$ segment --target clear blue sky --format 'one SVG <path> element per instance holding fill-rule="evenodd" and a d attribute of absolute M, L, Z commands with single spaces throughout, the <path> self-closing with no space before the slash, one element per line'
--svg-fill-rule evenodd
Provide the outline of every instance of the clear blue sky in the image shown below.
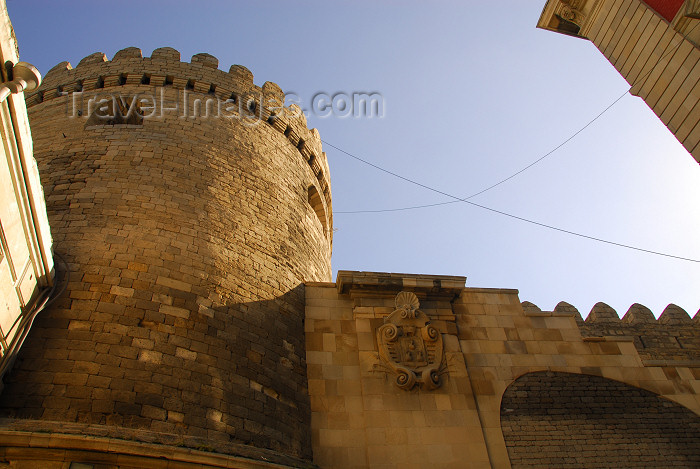
<path fill-rule="evenodd" d="M 485 2 L 311 1 L 121 1 L 117 2 L 6 0 L 20 46 L 20 58 L 37 66 L 43 73 L 63 59 L 76 65 L 82 57 L 99 50 L 110 56 L 123 47 L 138 46 L 147 57 L 158 46 L 178 48 L 184 61 L 197 52 L 208 52 L 218 57 L 223 71 L 236 62 L 253 71 L 257 85 L 271 80 L 308 101 L 317 92 L 380 92 L 385 105 L 383 118 L 309 118 L 310 126 L 318 128 L 324 140 L 376 164 L 458 197 L 470 195 L 528 165 L 576 132 L 623 93 L 629 87 L 591 43 L 534 28 L 545 0 Z M 674 302 L 694 315 L 700 306 L 700 264 L 665 258 L 611 246 L 536 227 L 460 203 L 400 212 L 335 215 L 333 269 L 465 275 L 469 286 L 518 288 L 522 298 L 550 310 L 562 299 L 576 306 L 585 317 L 597 300 L 606 302 L 622 315 L 634 301 L 650 307 L 657 317 L 668 303 Z M 474 202 L 564 229 L 689 258 L 700 259 L 700 167 L 640 99 L 627 95 L 583 133 L 534 167 L 501 186 L 474 198 Z M 335 211 L 386 209 L 446 201 L 442 196 L 383 174 L 326 146 L 331 172 Z"/>

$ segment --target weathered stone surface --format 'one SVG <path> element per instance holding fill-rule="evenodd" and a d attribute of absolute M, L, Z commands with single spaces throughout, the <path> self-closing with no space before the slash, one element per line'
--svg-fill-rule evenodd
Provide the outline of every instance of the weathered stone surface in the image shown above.
<path fill-rule="evenodd" d="M 217 69 L 219 63 L 218 58 L 210 54 L 204 53 L 199 53 L 192 56 L 191 61 L 192 64 L 200 64 L 203 66 L 215 69 Z"/>
<path fill-rule="evenodd" d="M 582 322 L 576 308 L 562 301 L 551 313 L 519 299 L 517 290 L 464 287 L 464 277 L 340 271 L 335 283 L 307 283 L 305 328 L 314 460 L 320 467 L 345 468 L 376 467 L 388 468 L 413 467 L 646 467 L 697 467 L 700 456 L 698 432 L 700 408 L 695 391 L 700 385 L 700 332 L 694 323 L 661 324 L 642 306 L 634 304 L 623 323 L 611 307 L 601 303 L 592 308 L 598 320 Z M 432 388 L 418 385 L 419 368 L 430 363 L 430 348 L 416 338 L 423 334 L 422 322 L 409 330 L 405 328 L 417 310 L 398 307 L 397 295 L 416 294 L 409 304 L 417 306 L 443 338 L 445 366 L 439 370 L 440 387 Z M 399 378 L 416 372 L 415 383 Z M 399 346 L 386 347 L 389 341 Z"/>
<path fill-rule="evenodd" d="M 197 54 L 192 65 L 179 62 L 179 52 L 169 48 L 157 49 L 150 59 L 141 59 L 137 48 L 120 50 L 111 63 L 100 53 L 86 57 L 74 71 L 63 65 L 60 86 L 85 85 L 80 115 L 66 116 L 68 98 L 54 93 L 30 108 L 35 154 L 40 168 L 55 245 L 70 265 L 70 282 L 64 295 L 37 318 L 0 399 L 0 413 L 5 417 L 84 423 L 209 439 L 213 443 L 242 443 L 308 459 L 311 453 L 304 337 L 304 282 L 330 280 L 332 220 L 326 220 L 326 231 L 309 202 L 308 189 L 314 186 L 323 196 L 318 203 L 330 206 L 330 191 L 322 192 L 318 175 L 285 133 L 272 127 L 263 116 L 249 116 L 246 122 L 238 111 L 227 116 L 197 115 L 196 100 L 216 99 L 221 89 L 228 99 L 239 79 L 216 69 L 212 55 Z M 156 78 L 167 102 L 180 105 L 178 110 L 160 109 L 155 116 L 131 119 L 132 96 L 153 93 Z M 107 97 L 125 119 L 96 119 L 86 101 L 95 96 Z M 304 139 L 312 139 L 309 129 L 297 129 Z M 187 105 L 189 118 L 180 117 Z"/>
<path fill-rule="evenodd" d="M 596 467 L 676 467 L 691 468 L 700 466 L 700 417 L 678 404 L 659 397 L 651 392 L 597 376 L 563 373 L 539 372 L 528 374 L 515 381 L 504 393 L 501 410 L 502 427 L 512 467 L 548 467 L 569 468 L 580 467 L 583 461 L 595 461 Z"/>
<path fill-rule="evenodd" d="M 85 66 L 93 64 L 102 63 L 107 61 L 106 55 L 101 52 L 96 52 L 85 57 L 79 62 L 78 66 Z"/>
<path fill-rule="evenodd" d="M 656 322 L 656 319 L 651 311 L 647 308 L 641 304 L 635 303 L 629 309 L 625 315 L 622 319 L 622 322 L 628 324 L 651 324 Z"/>
<path fill-rule="evenodd" d="M 602 302 L 597 302 L 594 306 L 586 319 L 586 322 L 594 323 L 607 322 L 619 322 L 620 319 L 615 310 L 608 305 Z"/>
<path fill-rule="evenodd" d="M 535 304 L 528 301 L 525 301 L 521 303 L 521 304 L 526 314 L 529 313 L 540 313 L 542 312 L 540 308 L 536 305 Z"/>
<path fill-rule="evenodd" d="M 139 59 L 143 57 L 141 49 L 136 47 L 128 47 L 118 51 L 114 56 L 112 60 L 131 59 L 129 58 Z"/>
<path fill-rule="evenodd" d="M 167 47 L 162 47 L 154 50 L 151 55 L 151 59 L 158 60 L 176 62 L 180 62 L 180 52 L 173 48 Z"/>
<path fill-rule="evenodd" d="M 659 319 L 659 323 L 664 324 L 672 324 L 676 325 L 683 324 L 688 324 L 692 322 L 691 318 L 685 310 L 673 304 L 669 304 L 664 310 Z"/>

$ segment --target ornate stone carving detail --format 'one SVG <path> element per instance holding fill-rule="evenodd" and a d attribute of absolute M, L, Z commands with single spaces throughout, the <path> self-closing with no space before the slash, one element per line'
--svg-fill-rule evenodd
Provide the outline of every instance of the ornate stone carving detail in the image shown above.
<path fill-rule="evenodd" d="M 441 384 L 440 373 L 444 360 L 444 351 L 442 335 L 431 323 L 426 314 L 419 310 L 419 300 L 413 292 L 400 292 L 396 297 L 395 303 L 396 309 L 384 319 L 384 324 L 376 330 L 380 361 L 396 375 L 395 383 L 400 389 L 409 390 L 418 384 L 427 389 L 437 389 Z"/>
<path fill-rule="evenodd" d="M 700 0 L 686 0 L 685 5 L 684 16 L 690 18 L 696 19 L 700 19 Z"/>
<path fill-rule="evenodd" d="M 585 21 L 585 16 L 581 10 L 583 6 L 583 0 L 560 0 L 561 6 L 558 13 L 560 17 L 577 25 L 577 26 L 582 27 Z"/>

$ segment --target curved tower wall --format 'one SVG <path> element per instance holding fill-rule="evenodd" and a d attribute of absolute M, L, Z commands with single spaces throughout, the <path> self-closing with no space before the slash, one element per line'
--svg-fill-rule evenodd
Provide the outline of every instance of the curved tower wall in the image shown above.
<path fill-rule="evenodd" d="M 228 73 L 218 70 L 218 60 L 207 54 L 196 54 L 190 63 L 180 62 L 180 53 L 170 48 L 157 49 L 146 59 L 137 48 L 120 50 L 110 62 L 100 52 L 84 58 L 75 69 L 65 62 L 49 71 L 39 92 L 27 98 L 37 160 L 40 167 L 56 249 L 66 260 L 70 271 L 67 292 L 38 317 L 0 398 L 0 408 L 5 417 L 57 422 L 56 431 L 66 422 L 149 433 L 149 441 L 159 441 L 169 434 L 206 438 L 217 452 L 230 443 L 243 443 L 303 458 L 310 458 L 310 419 L 304 347 L 304 282 L 331 280 L 332 216 L 329 171 L 317 131 L 307 129 L 304 117 L 280 106 L 284 98 L 279 86 L 269 82 L 257 88 L 248 69 L 234 64 Z M 225 103 L 218 111 L 212 103 Z"/>

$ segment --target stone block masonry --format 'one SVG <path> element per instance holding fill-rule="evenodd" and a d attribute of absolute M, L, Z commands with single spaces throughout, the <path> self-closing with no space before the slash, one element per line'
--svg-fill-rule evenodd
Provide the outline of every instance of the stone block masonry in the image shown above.
<path fill-rule="evenodd" d="M 284 93 L 274 82 L 255 86 L 251 72 L 238 64 L 220 72 L 216 57 L 198 53 L 186 64 L 175 49 L 161 48 L 144 58 L 138 48 L 125 48 L 109 60 L 101 52 L 87 56 L 75 68 L 64 62 L 50 70 L 40 90 L 26 97 L 56 250 L 68 260 L 67 271 L 57 272 L 66 293 L 39 315 L 0 396 L 0 464 L 18 469 L 141 468 L 453 468 L 699 467 L 700 455 L 700 319 L 671 304 L 658 319 L 643 305 L 633 305 L 622 319 L 605 303 L 597 303 L 585 321 L 574 307 L 562 301 L 552 312 L 519 300 L 517 290 L 465 287 L 465 277 L 340 271 L 331 284 L 332 206 L 328 165 L 316 129 L 309 130 L 299 108 L 283 106 Z M 681 32 L 698 14 L 696 2 L 685 2 L 686 19 L 674 18 L 675 30 L 638 0 L 550 0 L 540 26 L 592 39 L 690 151 L 697 151 L 697 50 L 686 43 L 699 39 Z"/>
<path fill-rule="evenodd" d="M 8 427 L 26 425 L 60 433 L 69 425 L 85 425 L 83 432 L 109 436 L 116 432 L 136 440 L 208 448 L 222 454 L 239 452 L 240 443 L 267 451 L 267 461 L 278 457 L 311 458 L 310 421 L 304 342 L 304 282 L 329 280 L 332 228 L 329 170 L 316 130 L 308 130 L 303 116 L 281 106 L 284 94 L 274 82 L 255 87 L 251 72 L 235 64 L 228 73 L 218 70 L 218 60 L 207 54 L 196 54 L 190 63 L 182 63 L 176 50 L 162 47 L 145 59 L 137 48 L 126 48 L 109 61 L 100 52 L 84 58 L 75 69 L 65 62 L 49 71 L 39 91 L 27 99 L 36 155 L 45 190 L 55 249 L 68 260 L 70 281 L 64 296 L 38 318 L 0 397 L 0 411 Z M 178 102 L 194 113 L 147 115 L 148 96 L 158 93 L 169 107 Z M 200 104 L 215 98 L 229 107 L 226 116 L 204 115 Z"/>
<path fill-rule="evenodd" d="M 517 290 L 465 287 L 465 277 L 340 271 L 335 283 L 306 284 L 306 340 L 314 461 L 323 468 L 468 468 L 697 467 L 700 462 L 700 323 L 678 307 L 671 304 L 657 320 L 645 307 L 635 304 L 622 320 L 609 306 L 598 303 L 585 321 L 574 307 L 562 301 L 553 311 L 542 311 L 532 303 L 519 301 Z M 430 384 L 424 371 L 434 370 L 437 364 L 438 378 Z M 430 329 L 440 333 L 441 352 L 435 345 Z M 406 386 L 404 376 L 416 374 L 415 385 Z"/>

